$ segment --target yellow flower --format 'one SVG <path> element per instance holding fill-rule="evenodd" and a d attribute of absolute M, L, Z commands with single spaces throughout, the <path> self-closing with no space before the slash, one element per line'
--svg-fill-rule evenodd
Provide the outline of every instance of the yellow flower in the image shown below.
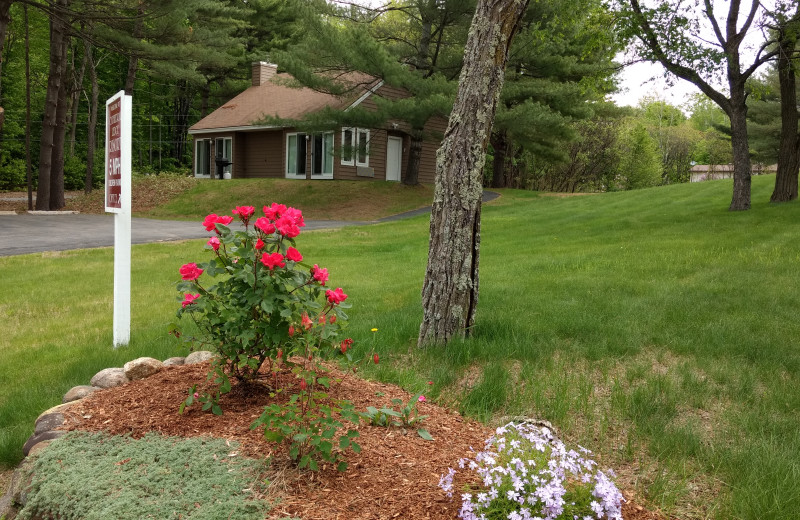
<path fill-rule="evenodd" d="M 376 332 L 379 330 L 376 328 L 372 328 L 371 330 L 372 332 Z"/>

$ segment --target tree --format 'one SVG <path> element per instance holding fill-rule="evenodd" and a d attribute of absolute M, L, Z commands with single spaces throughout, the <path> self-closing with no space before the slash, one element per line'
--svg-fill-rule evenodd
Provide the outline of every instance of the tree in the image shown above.
<path fill-rule="evenodd" d="M 657 142 L 652 138 L 642 122 L 636 122 L 626 131 L 622 140 L 623 148 L 619 169 L 619 181 L 624 189 L 636 189 L 654 186 L 660 182 L 662 174 L 662 163 Z"/>
<path fill-rule="evenodd" d="M 771 202 L 784 202 L 798 199 L 798 169 L 800 169 L 800 133 L 798 133 L 798 124 L 800 117 L 798 110 L 797 84 L 796 79 L 798 68 L 796 64 L 800 27 L 800 4 L 795 4 L 795 12 L 790 17 L 784 10 L 775 13 L 777 38 L 777 71 L 780 87 L 781 109 L 781 129 L 777 171 L 774 190 L 770 198 Z"/>
<path fill-rule="evenodd" d="M 703 16 L 713 30 L 716 43 L 707 43 L 699 34 L 700 16 L 694 9 L 679 1 L 669 0 L 659 0 L 655 8 L 644 8 L 639 0 L 622 0 L 622 30 L 638 39 L 637 53 L 644 59 L 660 62 L 670 73 L 695 85 L 707 96 L 723 109 L 730 119 L 734 170 L 734 185 L 730 210 L 746 210 L 750 208 L 751 167 L 748 144 L 746 91 L 745 83 L 759 67 L 775 55 L 776 51 L 760 52 L 749 67 L 742 68 L 740 51 L 743 40 L 753 25 L 760 6 L 759 0 L 753 0 L 743 22 L 739 21 L 742 0 L 730 0 L 727 15 L 723 25 L 715 16 L 712 0 L 704 0 Z M 724 67 L 729 94 L 725 94 L 711 85 L 711 79 L 703 74 L 720 72 Z"/>
<path fill-rule="evenodd" d="M 559 2 L 532 2 L 527 10 L 509 57 L 505 82 L 490 141 L 493 151 L 491 186 L 498 187 L 512 186 L 512 173 L 524 173 L 507 166 L 526 152 L 539 160 L 562 162 L 567 161 L 566 144 L 575 138 L 570 121 L 591 117 L 593 104 L 614 88 L 611 78 L 615 72 L 612 61 L 619 48 L 610 23 L 610 14 L 598 0 L 566 0 Z"/>
<path fill-rule="evenodd" d="M 480 0 L 473 18 L 464 54 L 464 64 L 461 72 L 458 91 L 443 142 L 437 154 L 436 180 L 431 217 L 428 263 L 422 293 L 423 317 L 418 342 L 419 346 L 448 343 L 452 338 L 466 335 L 474 324 L 479 284 L 480 219 L 483 170 L 488 139 L 504 79 L 505 68 L 513 38 L 529 0 Z"/>

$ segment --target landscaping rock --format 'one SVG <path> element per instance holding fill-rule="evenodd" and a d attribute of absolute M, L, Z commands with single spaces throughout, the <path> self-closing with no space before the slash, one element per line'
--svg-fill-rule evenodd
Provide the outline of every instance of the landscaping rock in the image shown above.
<path fill-rule="evenodd" d="M 126 363 L 123 368 L 125 376 L 131 381 L 147 378 L 163 369 L 163 363 L 156 359 L 148 357 L 142 357 Z"/>
<path fill-rule="evenodd" d="M 189 354 L 185 359 L 185 365 L 200 363 L 209 360 L 215 357 L 215 353 L 208 351 L 197 351 Z"/>
<path fill-rule="evenodd" d="M 55 430 L 63 425 L 65 421 L 65 416 L 61 413 L 50 413 L 41 416 L 35 423 L 34 436 L 48 431 Z"/>
<path fill-rule="evenodd" d="M 115 387 L 128 383 L 129 381 L 128 377 L 126 376 L 123 368 L 106 368 L 97 373 L 90 381 L 91 385 L 103 389 Z"/>
<path fill-rule="evenodd" d="M 37 422 L 46 415 L 56 413 L 63 413 L 73 406 L 76 402 L 71 402 L 57 405 L 46 410 L 39 415 L 36 420 Z"/>
<path fill-rule="evenodd" d="M 101 389 L 99 388 L 87 385 L 80 385 L 72 388 L 65 394 L 62 400 L 63 403 L 68 403 L 82 399 L 87 396 Z"/>
<path fill-rule="evenodd" d="M 47 431 L 37 435 L 35 433 L 27 440 L 23 447 L 23 453 L 26 457 L 30 453 L 31 449 L 38 444 L 44 441 L 52 440 L 60 437 L 68 433 L 64 431 Z"/>
<path fill-rule="evenodd" d="M 185 364 L 185 357 L 172 357 L 167 359 L 163 362 L 163 366 L 180 366 Z"/>

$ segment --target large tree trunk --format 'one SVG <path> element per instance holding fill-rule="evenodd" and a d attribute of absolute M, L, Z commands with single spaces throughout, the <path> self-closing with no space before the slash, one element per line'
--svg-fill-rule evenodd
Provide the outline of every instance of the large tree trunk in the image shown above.
<path fill-rule="evenodd" d="M 507 134 L 504 130 L 491 133 L 491 143 L 494 150 L 493 163 L 492 165 L 493 171 L 491 187 L 495 188 L 502 188 L 506 187 L 506 173 L 505 169 L 508 149 Z"/>
<path fill-rule="evenodd" d="M 479 284 L 480 221 L 483 169 L 488 139 L 504 79 L 504 71 L 511 42 L 529 0 L 480 0 L 473 19 L 464 53 L 464 66 L 461 73 L 457 95 L 442 145 L 437 153 L 436 182 L 431 217 L 429 254 L 425 280 L 422 291 L 423 319 L 418 340 L 419 346 L 447 343 L 451 338 L 467 335 L 474 324 Z"/>
<path fill-rule="evenodd" d="M 89 110 L 87 142 L 87 159 L 86 172 L 84 184 L 84 193 L 90 193 L 93 187 L 93 182 L 94 160 L 96 144 L 96 130 L 98 115 L 98 107 L 99 89 L 96 65 L 93 58 L 93 51 L 90 43 L 88 39 L 84 39 L 85 58 L 89 67 L 91 86 L 91 100 Z"/>
<path fill-rule="evenodd" d="M 742 88 L 742 92 L 731 92 L 731 110 L 729 115 L 731 124 L 731 138 L 734 172 L 732 200 L 729 209 L 733 211 L 749 210 L 751 205 L 751 162 L 749 153 L 747 123 L 746 119 L 747 109 L 744 99 L 744 93 Z"/>
<path fill-rule="evenodd" d="M 57 111 L 60 92 L 62 88 L 63 70 L 65 64 L 64 47 L 63 43 L 66 38 L 67 28 L 63 22 L 64 16 L 63 12 L 59 16 L 51 17 L 50 24 L 50 53 L 49 72 L 45 103 L 44 117 L 42 123 L 36 209 L 42 211 L 50 210 L 50 201 L 52 157 L 54 137 L 57 125 Z M 69 0 L 57 0 L 53 7 L 57 11 L 62 11 L 67 7 Z"/>
<path fill-rule="evenodd" d="M 409 153 L 406 167 L 406 171 L 402 181 L 406 185 L 414 186 L 419 184 L 419 169 L 423 143 L 423 129 L 413 128 L 410 134 L 410 138 Z"/>
<path fill-rule="evenodd" d="M 800 169 L 800 134 L 798 134 L 798 122 L 799 122 L 796 87 L 796 76 L 797 70 L 793 59 L 798 39 L 796 32 L 792 30 L 782 30 L 779 39 L 779 52 L 777 66 L 780 88 L 781 110 L 781 134 L 779 148 L 777 170 L 774 189 L 770 199 L 771 202 L 785 202 L 797 199 L 798 195 L 798 169 Z M 794 18 L 798 18 L 800 11 L 799 5 Z"/>
<path fill-rule="evenodd" d="M 53 138 L 52 159 L 50 178 L 50 210 L 60 210 L 65 206 L 64 181 L 64 155 L 66 132 L 66 125 L 68 113 L 68 91 L 67 84 L 70 73 L 67 64 L 67 56 L 69 37 L 65 36 L 62 46 L 62 52 L 64 56 L 64 63 L 56 115 L 56 125 Z"/>

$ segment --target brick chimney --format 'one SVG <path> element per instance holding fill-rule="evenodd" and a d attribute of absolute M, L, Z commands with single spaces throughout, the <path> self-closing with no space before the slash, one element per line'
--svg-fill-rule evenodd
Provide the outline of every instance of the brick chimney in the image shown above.
<path fill-rule="evenodd" d="M 252 86 L 259 86 L 267 83 L 277 72 L 277 66 L 278 65 L 262 61 L 260 62 L 252 62 Z"/>

